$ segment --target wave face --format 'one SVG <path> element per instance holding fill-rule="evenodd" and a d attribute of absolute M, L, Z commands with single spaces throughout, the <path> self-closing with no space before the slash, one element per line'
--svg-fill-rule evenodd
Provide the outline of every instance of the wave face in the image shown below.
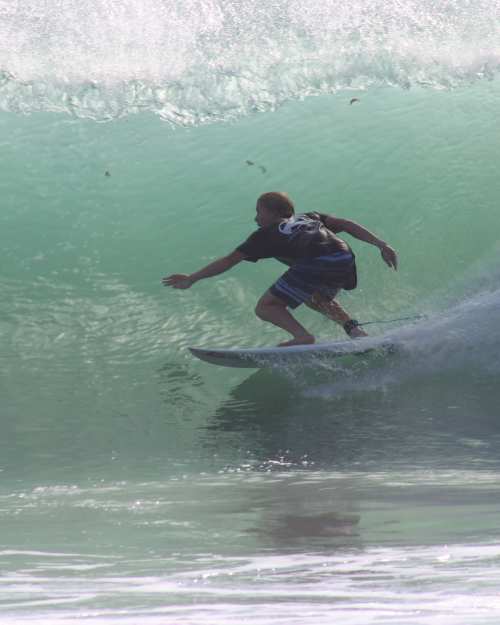
<path fill-rule="evenodd" d="M 120 432 L 117 443 L 127 464 L 167 454 L 173 466 L 212 466 L 211 446 L 200 452 L 197 430 L 221 410 L 228 420 L 255 411 L 300 420 L 303 409 L 328 415 L 332 409 L 324 398 L 341 403 L 347 415 L 355 413 L 370 392 L 372 408 L 381 419 L 388 406 L 380 392 L 387 388 L 403 415 L 422 409 L 441 412 L 443 396 L 465 416 L 470 410 L 487 413 L 496 392 L 498 369 L 498 249 L 500 183 L 497 173 L 499 83 L 493 79 L 450 91 L 376 88 L 355 93 L 360 101 L 352 106 L 346 93 L 289 103 L 275 112 L 249 116 L 234 123 L 173 129 L 153 115 L 137 115 L 105 124 L 46 112 L 25 116 L 4 112 L 0 118 L 3 135 L 0 230 L 2 257 L 0 313 L 2 396 L 6 416 L 5 454 L 19 471 L 16 443 L 45 449 L 44 458 L 67 452 L 66 466 L 78 458 L 82 436 L 93 452 L 80 460 L 97 462 L 114 432 Z M 238 390 L 246 372 L 230 372 L 192 361 L 186 346 L 270 345 L 284 339 L 281 332 L 257 320 L 253 312 L 256 300 L 283 271 L 275 261 L 242 264 L 224 276 L 199 283 L 186 293 L 162 288 L 162 275 L 193 271 L 231 250 L 252 232 L 256 197 L 274 188 L 288 191 L 300 210 L 320 210 L 356 220 L 389 241 L 400 252 L 400 271 L 389 271 L 373 247 L 351 239 L 358 260 L 359 288 L 340 299 L 352 315 L 365 322 L 423 313 L 430 319 L 409 329 L 403 360 L 361 361 L 355 367 L 334 363 L 318 377 L 290 371 L 279 408 L 273 394 L 277 382 L 264 376 Z M 342 331 L 311 311 L 301 310 L 298 318 L 322 340 L 342 338 Z M 149 424 L 138 439 L 135 426 L 145 418 Z M 393 326 L 373 325 L 369 332 L 382 333 Z M 10 426 L 14 421 L 26 433 L 20 438 Z M 224 458 L 238 452 L 230 445 L 221 452 Z M 273 445 L 264 452 L 256 445 L 256 456 L 272 454 Z M 313 444 L 311 454 L 320 456 L 321 445 Z M 38 437 L 39 427 L 55 436 Z M 169 434 L 165 414 L 177 433 Z M 482 399 L 471 408 L 470 396 Z"/>
<path fill-rule="evenodd" d="M 288 100 L 346 89 L 363 89 L 377 85 L 396 85 L 406 88 L 417 85 L 448 88 L 497 75 L 500 62 L 498 30 L 500 3 L 494 0 L 465 1 L 370 0 L 361 2 L 300 0 L 251 1 L 193 0 L 125 0 L 121 2 L 67 0 L 43 4 L 34 0 L 1 1 L 0 6 L 0 107 L 9 111 L 65 111 L 75 116 L 103 120 L 112 119 L 145 110 L 153 111 L 173 124 L 182 125 L 239 117 L 251 112 L 270 110 Z"/>

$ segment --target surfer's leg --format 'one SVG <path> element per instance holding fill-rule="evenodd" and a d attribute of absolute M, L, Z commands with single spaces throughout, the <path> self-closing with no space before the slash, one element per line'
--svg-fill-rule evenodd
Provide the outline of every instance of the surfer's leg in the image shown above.
<path fill-rule="evenodd" d="M 287 303 L 274 295 L 268 290 L 260 299 L 257 304 L 255 311 L 256 315 L 262 320 L 267 321 L 288 332 L 294 337 L 291 341 L 280 343 L 279 346 L 284 346 L 306 344 L 311 344 L 315 342 L 315 337 L 308 332 L 292 315 L 287 308 Z"/>
<path fill-rule="evenodd" d="M 316 291 L 309 302 L 305 302 L 308 307 L 321 313 L 342 326 L 344 330 L 346 325 L 353 320 L 351 317 L 333 297 L 329 297 Z M 358 326 L 354 326 L 348 331 L 349 337 L 356 338 L 368 336 L 366 332 Z"/>

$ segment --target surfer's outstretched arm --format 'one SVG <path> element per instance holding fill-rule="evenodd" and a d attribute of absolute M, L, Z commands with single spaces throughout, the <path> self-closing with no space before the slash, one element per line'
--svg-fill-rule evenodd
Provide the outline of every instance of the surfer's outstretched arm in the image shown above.
<path fill-rule="evenodd" d="M 346 232 L 355 238 L 373 245 L 379 248 L 383 259 L 389 267 L 397 269 L 398 260 L 396 251 L 392 247 L 372 233 L 364 227 L 352 221 L 329 216 L 326 222 L 326 226 L 335 233 Z"/>
<path fill-rule="evenodd" d="M 228 270 L 243 260 L 246 256 L 237 250 L 235 250 L 229 254 L 214 261 L 198 271 L 191 274 L 173 274 L 162 279 L 163 286 L 170 286 L 174 288 L 183 289 L 189 288 L 196 282 L 200 280 L 218 275 Z"/>

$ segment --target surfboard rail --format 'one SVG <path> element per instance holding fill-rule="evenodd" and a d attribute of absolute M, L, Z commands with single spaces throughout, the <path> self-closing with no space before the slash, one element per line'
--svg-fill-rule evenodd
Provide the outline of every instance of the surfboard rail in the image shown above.
<path fill-rule="evenodd" d="M 295 363 L 305 364 L 309 362 L 313 363 L 315 359 L 323 359 L 338 358 L 353 355 L 364 355 L 376 351 L 380 353 L 385 353 L 394 350 L 396 346 L 395 342 L 369 337 L 359 339 L 283 347 L 231 348 L 215 348 L 189 347 L 190 352 L 197 358 L 208 363 L 226 367 L 247 368 L 260 368 L 273 367 Z"/>

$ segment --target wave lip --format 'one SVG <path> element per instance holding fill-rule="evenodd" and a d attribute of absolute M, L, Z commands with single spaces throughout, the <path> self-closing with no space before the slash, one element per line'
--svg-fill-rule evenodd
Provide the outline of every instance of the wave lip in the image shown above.
<path fill-rule="evenodd" d="M 4 7 L 0 24 L 0 109 L 19 112 L 54 111 L 101 120 L 114 119 L 143 110 L 152 111 L 173 124 L 184 125 L 237 118 L 258 110 L 271 110 L 288 100 L 346 89 L 362 89 L 378 85 L 408 87 L 423 85 L 438 88 L 451 88 L 475 80 L 497 76 L 500 65 L 499 37 L 500 5 L 496 0 L 480 0 L 472 6 L 462 0 L 438 3 L 394 0 L 351 3 L 345 1 L 277 0 L 270 5 L 263 0 L 234 2 L 187 0 L 180 5 L 172 0 L 126 0 L 119 5 L 98 0 L 92 3 L 70 0 L 60 7 L 41 12 L 33 0 L 26 0 L 14 10 Z"/>

